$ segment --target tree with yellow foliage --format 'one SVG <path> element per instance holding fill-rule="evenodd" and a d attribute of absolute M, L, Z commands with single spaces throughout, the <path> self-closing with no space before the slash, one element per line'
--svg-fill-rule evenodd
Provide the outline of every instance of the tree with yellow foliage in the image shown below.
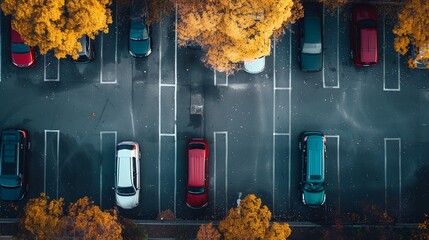
<path fill-rule="evenodd" d="M 209 225 L 201 225 L 198 231 L 197 236 L 197 240 L 219 240 L 221 236 L 218 230 L 214 227 L 212 223 L 207 224 Z"/>
<path fill-rule="evenodd" d="M 78 42 L 78 38 L 85 34 L 94 39 L 99 31 L 108 32 L 108 24 L 112 23 L 111 9 L 106 8 L 111 4 L 111 0 L 52 0 L 48 1 L 32 0 L 3 0 L 1 4 L 1 8 L 5 15 L 12 15 L 11 25 L 25 39 L 27 44 L 31 46 L 38 46 L 41 54 L 45 54 L 48 50 L 53 50 L 57 58 L 63 58 L 70 54 L 74 58 L 78 58 L 77 51 L 83 50 Z"/>
<path fill-rule="evenodd" d="M 119 224 L 116 210 L 108 211 L 103 211 L 86 197 L 84 197 L 79 199 L 74 203 L 69 206 L 68 215 L 67 217 L 63 218 L 63 229 L 67 231 L 67 236 L 71 236 L 76 239 L 93 239 L 102 240 L 106 239 L 113 240 L 121 240 L 122 238 L 121 234 L 122 230 L 121 225 Z"/>
<path fill-rule="evenodd" d="M 398 13 L 398 24 L 394 27 L 393 32 L 396 36 L 394 40 L 394 45 L 395 49 L 399 54 L 404 55 L 410 50 L 410 44 L 416 45 L 416 56 L 415 60 L 425 62 L 429 66 L 429 49 L 429 34 L 428 27 L 429 15 L 427 14 L 429 11 L 429 1 L 425 0 L 407 0 L 405 4 Z M 408 63 L 410 67 L 416 67 L 416 63 L 413 59 L 409 58 Z"/>
<path fill-rule="evenodd" d="M 267 206 L 265 205 L 261 207 L 262 201 L 253 194 L 249 194 L 240 202 L 239 206 L 230 210 L 228 216 L 220 222 L 219 227 L 220 232 L 222 233 L 225 239 L 285 239 L 290 236 L 291 230 L 288 224 L 284 224 L 274 223 L 270 226 L 271 213 Z"/>
<path fill-rule="evenodd" d="M 25 208 L 25 214 L 24 218 L 20 223 L 24 225 L 23 228 L 30 232 L 35 239 L 66 239 L 70 238 L 77 239 L 122 239 L 121 233 L 123 228 L 119 224 L 116 211 L 103 211 L 86 197 L 79 199 L 74 203 L 70 204 L 67 215 L 65 215 L 63 208 L 64 202 L 62 198 L 58 200 L 50 200 L 46 193 L 41 193 L 39 198 L 30 199 Z"/>
<path fill-rule="evenodd" d="M 294 3 L 293 0 L 210 0 L 189 1 L 177 0 L 178 15 L 177 32 L 179 45 L 185 46 L 191 42 L 201 46 L 206 53 L 203 62 L 207 65 L 218 71 L 232 73 L 233 70 L 238 69 L 240 61 L 252 60 L 270 54 L 271 46 L 271 36 L 285 26 L 284 23 L 288 22 L 292 15 L 291 11 Z"/>
<path fill-rule="evenodd" d="M 41 239 L 54 239 L 60 235 L 60 231 L 61 219 L 64 215 L 63 208 L 63 199 L 61 198 L 58 200 L 50 200 L 48 196 L 44 193 L 41 193 L 39 198 L 30 199 L 25 208 L 25 213 L 24 220 L 20 223 L 24 224 L 24 228 L 28 231 L 34 236 L 36 240 Z"/>

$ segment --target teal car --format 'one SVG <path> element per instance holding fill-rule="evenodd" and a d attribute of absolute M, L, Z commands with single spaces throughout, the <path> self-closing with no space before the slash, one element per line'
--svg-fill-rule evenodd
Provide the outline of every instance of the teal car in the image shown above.
<path fill-rule="evenodd" d="M 129 43 L 129 53 L 134 57 L 146 57 L 150 55 L 152 51 L 151 47 L 151 43 L 149 27 L 145 22 L 143 19 L 132 19 L 131 22 L 130 26 Z"/>
<path fill-rule="evenodd" d="M 322 28 L 322 23 L 320 10 L 322 5 L 314 3 L 304 3 L 304 18 L 300 21 L 299 26 L 299 51 L 298 60 L 302 71 L 311 72 L 320 71 L 323 65 L 323 61 Z"/>
<path fill-rule="evenodd" d="M 326 148 L 326 139 L 322 132 L 314 131 L 309 131 L 303 133 L 299 142 L 299 148 L 301 152 L 302 160 L 302 177 L 300 183 L 300 191 L 303 204 L 312 207 L 322 206 L 325 202 L 326 198 L 326 187 L 325 170 Z"/>

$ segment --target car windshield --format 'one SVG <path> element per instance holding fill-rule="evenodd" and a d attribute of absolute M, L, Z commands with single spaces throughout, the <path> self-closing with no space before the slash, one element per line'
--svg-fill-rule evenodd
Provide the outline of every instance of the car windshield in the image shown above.
<path fill-rule="evenodd" d="M 202 144 L 200 144 L 194 143 L 196 144 L 191 144 L 189 145 L 189 149 L 200 149 L 204 150 L 205 148 L 206 147 Z"/>
<path fill-rule="evenodd" d="M 302 53 L 307 54 L 320 54 L 322 51 L 322 47 L 321 43 L 304 43 Z"/>
<path fill-rule="evenodd" d="M 149 37 L 148 30 L 146 26 L 147 25 L 142 22 L 136 21 L 131 23 L 130 35 L 130 39 L 136 41 L 147 40 Z"/>
<path fill-rule="evenodd" d="M 201 194 L 205 192 L 204 186 L 199 187 L 189 186 L 188 188 L 188 192 L 191 194 Z"/>
<path fill-rule="evenodd" d="M 118 187 L 117 190 L 117 192 L 119 195 L 126 196 L 134 195 L 135 193 L 135 189 L 132 187 Z"/>
<path fill-rule="evenodd" d="M 306 191 L 311 192 L 319 192 L 324 190 L 325 188 L 324 184 L 322 183 L 307 182 L 306 184 L 305 182 L 304 188 Z"/>
<path fill-rule="evenodd" d="M 366 20 L 362 20 L 357 23 L 359 27 L 362 27 L 360 28 L 364 27 L 369 28 L 367 27 L 374 28 L 376 27 L 376 22 L 372 20 L 368 19 L 364 19 Z"/>
<path fill-rule="evenodd" d="M 30 48 L 27 44 L 21 43 L 12 43 L 12 51 L 13 53 L 17 53 L 21 54 L 30 52 Z"/>

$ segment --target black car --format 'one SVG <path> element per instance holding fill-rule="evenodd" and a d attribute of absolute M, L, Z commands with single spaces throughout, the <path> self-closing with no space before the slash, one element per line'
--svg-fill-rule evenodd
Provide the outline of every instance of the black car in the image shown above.
<path fill-rule="evenodd" d="M 86 35 L 85 35 L 78 39 L 78 40 L 82 47 L 82 50 L 78 52 L 78 58 L 75 60 L 73 60 L 74 62 L 79 63 L 86 63 L 92 61 L 95 57 L 94 44 L 94 40 L 90 38 Z"/>
<path fill-rule="evenodd" d="M 30 145 L 28 138 L 27 132 L 23 130 L 14 130 L 10 129 L 2 131 L 0 153 L 0 196 L 1 200 L 13 201 L 20 200 L 24 197 L 27 191 L 27 181 L 26 166 Z"/>

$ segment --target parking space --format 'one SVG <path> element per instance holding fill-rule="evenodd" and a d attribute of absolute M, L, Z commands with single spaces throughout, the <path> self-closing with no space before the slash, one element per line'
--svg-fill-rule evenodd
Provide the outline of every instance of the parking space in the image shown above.
<path fill-rule="evenodd" d="M 376 206 L 400 222 L 415 222 L 427 209 L 425 202 L 429 197 L 420 191 L 426 187 L 424 178 L 428 172 L 429 116 L 428 71 L 409 70 L 393 48 L 392 22 L 388 22 L 383 12 L 379 17 L 379 64 L 373 67 L 357 68 L 350 59 L 349 34 L 349 9 L 339 9 L 331 15 L 324 12 L 323 26 L 323 70 L 312 74 L 299 71 L 296 28 L 292 28 L 278 41 L 273 43 L 271 55 L 267 57 L 264 72 L 254 75 L 241 71 L 229 76 L 207 69 L 200 61 L 202 50 L 177 46 L 174 24 L 177 16 L 165 18 L 151 27 L 153 45 L 152 54 L 147 58 L 139 59 L 131 57 L 128 52 L 128 36 L 129 20 L 127 11 L 114 6 L 114 22 L 107 33 L 96 37 L 96 60 L 87 64 L 75 64 L 69 59 L 56 60 L 51 54 L 37 56 L 38 65 L 30 69 L 15 69 L 6 54 L 2 54 L 1 61 L 0 101 L 7 102 L 0 112 L 0 118 L 3 128 L 22 127 L 29 130 L 32 141 L 29 197 L 34 197 L 43 191 L 53 198 L 64 197 L 68 203 L 87 195 L 104 209 L 115 207 L 113 176 L 116 144 L 125 140 L 136 140 L 142 148 L 140 205 L 134 210 L 120 211 L 122 215 L 137 219 L 154 219 L 160 211 L 171 209 L 179 219 L 222 219 L 237 202 L 237 198 L 252 193 L 260 197 L 271 210 L 276 219 L 290 221 L 333 222 L 338 218 L 351 222 L 351 216 L 363 215 L 367 206 Z M 297 139 L 301 133 L 310 130 L 322 131 L 327 137 L 326 175 L 328 184 L 326 205 L 317 209 L 311 209 L 303 205 L 298 192 L 302 164 Z M 208 208 L 193 211 L 185 206 L 185 192 L 187 181 L 187 140 L 196 137 L 206 138 L 210 146 L 210 187 Z M 13 204 L 1 202 L 0 217 L 16 217 L 24 202 Z M 8 51 L 9 39 L 0 41 L 2 53 Z M 9 33 L 3 16 L 0 23 L 2 33 Z"/>

